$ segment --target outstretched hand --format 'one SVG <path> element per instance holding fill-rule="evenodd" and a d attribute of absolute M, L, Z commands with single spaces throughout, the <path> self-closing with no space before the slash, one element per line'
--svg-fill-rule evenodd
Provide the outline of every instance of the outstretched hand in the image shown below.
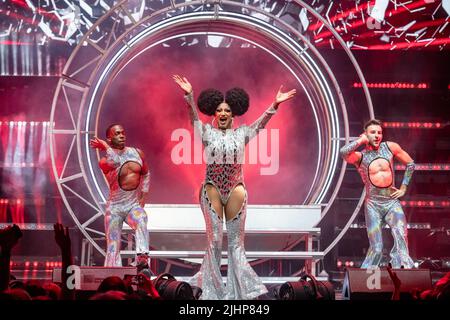
<path fill-rule="evenodd" d="M 109 147 L 108 143 L 105 141 L 96 137 L 94 137 L 94 138 L 90 140 L 90 146 L 93 148 L 99 149 L 104 151 L 105 150 Z"/>
<path fill-rule="evenodd" d="M 183 78 L 178 75 L 173 75 L 173 78 L 174 80 L 186 94 L 188 94 L 192 92 L 192 86 L 186 78 L 184 76 Z"/>
<path fill-rule="evenodd" d="M 293 98 L 296 93 L 296 89 L 293 89 L 287 92 L 282 92 L 283 85 L 281 85 L 279 89 L 275 98 L 275 104 L 277 104 L 277 105 L 292 98 Z"/>
<path fill-rule="evenodd" d="M 71 240 L 69 234 L 68 227 L 63 228 L 65 227 L 61 224 L 59 223 L 55 223 L 57 224 L 54 224 L 54 230 L 55 240 L 58 245 L 61 249 L 61 250 L 65 252 L 71 248 Z"/>

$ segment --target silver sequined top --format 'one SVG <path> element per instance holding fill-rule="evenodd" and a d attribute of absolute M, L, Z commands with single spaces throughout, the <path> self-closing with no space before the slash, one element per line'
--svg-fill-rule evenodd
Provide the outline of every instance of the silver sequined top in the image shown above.
<path fill-rule="evenodd" d="M 361 159 L 360 163 L 358 167 L 358 171 L 365 185 L 366 189 L 366 198 L 383 200 L 386 199 L 390 199 L 391 192 L 390 188 L 395 185 L 394 182 L 394 176 L 393 155 L 386 142 L 382 142 L 377 150 L 364 149 L 361 153 Z M 378 159 L 384 159 L 389 163 L 389 167 L 391 171 L 392 180 L 389 186 L 383 187 L 378 187 L 371 181 L 369 173 L 369 169 L 372 163 Z"/>
<path fill-rule="evenodd" d="M 143 164 L 142 160 L 138 152 L 135 148 L 125 147 L 124 150 L 118 150 L 110 148 L 107 149 L 107 160 L 114 164 L 114 169 L 109 171 L 106 175 L 106 177 L 110 187 L 110 192 L 107 206 L 108 208 L 122 211 L 127 211 L 134 207 L 138 202 L 141 191 L 141 182 L 136 189 L 130 190 L 125 190 L 121 188 L 119 179 L 121 170 L 127 162 L 134 162 L 139 164 L 142 168 Z"/>
<path fill-rule="evenodd" d="M 234 187 L 239 184 L 244 184 L 243 170 L 242 168 L 245 150 L 245 145 L 254 137 L 258 134 L 259 130 L 263 129 L 272 116 L 276 113 L 276 109 L 271 106 L 254 123 L 249 126 L 243 125 L 235 129 L 220 130 L 208 124 L 203 124 L 198 116 L 197 109 L 194 99 L 193 92 L 185 96 L 185 99 L 190 107 L 190 113 L 191 121 L 197 134 L 201 136 L 205 150 L 207 163 L 205 183 L 209 183 L 215 186 L 219 191 L 223 205 L 227 203 L 229 197 Z"/>

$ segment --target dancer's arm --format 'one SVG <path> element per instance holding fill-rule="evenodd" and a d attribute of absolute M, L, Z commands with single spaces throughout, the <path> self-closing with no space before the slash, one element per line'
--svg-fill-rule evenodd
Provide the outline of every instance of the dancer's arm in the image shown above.
<path fill-rule="evenodd" d="M 407 152 L 402 149 L 399 144 L 392 142 L 387 142 L 389 148 L 393 154 L 395 158 L 399 160 L 400 162 L 406 166 L 406 167 L 402 183 L 400 189 L 398 189 L 393 193 L 392 193 L 391 197 L 396 199 L 402 197 L 406 192 L 415 168 L 415 164 L 414 161 Z"/>
<path fill-rule="evenodd" d="M 259 131 L 265 127 L 268 122 L 277 111 L 278 108 L 281 103 L 290 99 L 293 98 L 296 93 L 296 89 L 291 90 L 283 93 L 281 90 L 283 86 L 281 85 L 273 102 L 267 110 L 254 122 L 248 127 L 249 131 L 247 135 L 249 137 L 248 141 L 258 134 Z"/>
<path fill-rule="evenodd" d="M 144 202 L 145 194 L 149 192 L 150 178 L 150 172 L 145 160 L 145 156 L 142 150 L 138 149 L 136 149 L 140 156 L 143 164 L 141 172 L 142 178 L 142 190 L 141 188 L 142 193 L 139 202 L 142 207 L 144 207 L 145 203 Z"/>
<path fill-rule="evenodd" d="M 357 140 L 355 140 L 342 147 L 340 150 L 340 153 L 344 160 L 351 164 L 356 165 L 360 162 L 362 156 L 361 153 L 355 150 L 362 145 L 366 144 L 368 143 L 368 139 L 365 133 L 362 133 Z"/>
<path fill-rule="evenodd" d="M 182 78 L 178 75 L 174 75 L 173 78 L 174 80 L 185 93 L 184 97 L 189 107 L 189 111 L 191 122 L 195 129 L 202 137 L 203 129 L 203 124 L 198 115 L 197 106 L 195 102 L 192 86 L 189 82 L 185 77 Z"/>
<path fill-rule="evenodd" d="M 108 144 L 107 142 L 103 140 L 96 137 L 94 137 L 94 138 L 90 140 L 90 146 L 93 148 L 98 149 L 104 151 L 106 151 L 107 156 L 106 157 L 102 157 L 99 162 L 99 165 L 104 174 L 105 174 L 114 169 L 119 165 L 120 165 L 120 160 L 118 156 L 112 149 Z"/>

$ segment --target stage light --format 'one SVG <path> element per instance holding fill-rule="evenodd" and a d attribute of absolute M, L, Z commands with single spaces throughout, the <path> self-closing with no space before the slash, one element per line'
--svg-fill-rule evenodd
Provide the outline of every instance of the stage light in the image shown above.
<path fill-rule="evenodd" d="M 29 268 L 28 267 L 30 266 L 30 262 L 28 261 L 25 262 L 25 267 Z"/>
<path fill-rule="evenodd" d="M 428 89 L 430 86 L 426 83 L 418 83 L 402 82 L 382 83 L 378 83 L 368 82 L 367 85 L 369 88 L 384 89 Z M 362 84 L 358 82 L 354 82 L 352 86 L 354 87 L 352 88 L 362 88 Z"/>
<path fill-rule="evenodd" d="M 428 230 L 431 229 L 431 224 L 429 223 L 408 223 L 407 225 L 407 229 L 415 229 L 413 230 L 420 229 L 424 229 Z M 356 223 L 350 225 L 350 229 L 366 229 L 366 227 L 365 223 Z M 387 229 L 389 228 L 388 225 L 384 225 L 383 228 L 383 229 Z M 405 202 L 402 201 L 401 203 L 403 206 Z"/>
<path fill-rule="evenodd" d="M 420 200 L 416 201 L 412 200 L 410 201 L 401 201 L 401 204 L 406 207 L 412 207 L 431 208 L 443 208 L 450 207 L 450 201 L 446 201 L 428 200 Z"/>
<path fill-rule="evenodd" d="M 33 262 L 33 267 L 36 267 L 34 268 L 38 267 L 38 262 L 36 261 Z"/>
<path fill-rule="evenodd" d="M 327 281 L 324 282 L 316 280 L 313 275 L 306 274 L 300 278 L 297 282 L 286 282 L 280 287 L 277 299 L 282 300 L 335 300 L 335 293 L 333 285 Z M 306 280 L 309 278 L 311 280 Z"/>
<path fill-rule="evenodd" d="M 448 123 L 441 123 L 421 122 L 383 122 L 383 127 L 388 128 L 407 128 L 411 129 L 412 128 L 417 129 L 440 129 L 448 125 Z"/>
<path fill-rule="evenodd" d="M 340 268 L 342 267 L 342 261 L 338 260 L 337 263 L 337 267 Z"/>

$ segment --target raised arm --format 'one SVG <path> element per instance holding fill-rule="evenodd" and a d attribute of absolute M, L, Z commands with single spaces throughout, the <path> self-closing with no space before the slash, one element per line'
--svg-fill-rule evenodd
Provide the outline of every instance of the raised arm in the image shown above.
<path fill-rule="evenodd" d="M 22 232 L 18 226 L 14 224 L 14 225 L 0 230 L 0 288 L 0 292 L 8 289 L 9 282 L 10 278 L 10 267 L 11 251 L 13 247 L 17 244 L 19 240 L 22 236 Z"/>
<path fill-rule="evenodd" d="M 174 80 L 185 93 L 184 97 L 189 107 L 189 111 L 191 122 L 195 129 L 202 135 L 203 131 L 203 124 L 199 118 L 197 108 L 194 97 L 192 86 L 189 82 L 185 77 L 182 78 L 178 75 L 173 75 Z"/>
<path fill-rule="evenodd" d="M 99 162 L 99 165 L 104 174 L 106 174 L 110 171 L 114 169 L 119 165 L 120 161 L 120 160 L 117 155 L 108 144 L 107 142 L 103 140 L 96 137 L 94 137 L 94 138 L 90 140 L 90 146 L 93 148 L 98 149 L 104 151 L 106 151 L 107 155 L 106 157 L 102 157 Z"/>
<path fill-rule="evenodd" d="M 71 241 L 68 228 L 57 222 L 54 226 L 54 233 L 55 241 L 59 247 L 61 251 L 62 263 L 61 277 L 62 285 L 62 295 L 64 300 L 75 300 L 75 288 L 68 286 L 69 275 L 68 272 L 70 272 L 69 267 L 73 265 L 73 260 L 71 248 Z"/>
<path fill-rule="evenodd" d="M 283 86 L 280 86 L 278 91 L 274 100 L 267 110 L 254 122 L 248 127 L 249 131 L 248 136 L 250 140 L 257 135 L 259 131 L 265 127 L 268 122 L 277 111 L 280 104 L 285 101 L 290 100 L 296 94 L 296 90 L 294 89 L 284 93 L 281 91 Z"/>
<path fill-rule="evenodd" d="M 361 152 L 356 151 L 356 149 L 362 145 L 366 144 L 368 143 L 368 139 L 365 133 L 362 133 L 357 140 L 355 140 L 342 147 L 340 150 L 340 153 L 344 160 L 351 164 L 356 165 L 354 166 L 358 165 L 361 160 Z"/>
<path fill-rule="evenodd" d="M 402 149 L 399 144 L 392 142 L 387 142 L 389 148 L 393 154 L 395 158 L 399 160 L 403 164 L 406 166 L 406 167 L 402 183 L 400 189 L 396 190 L 391 196 L 391 197 L 396 199 L 402 197 L 406 193 L 407 187 L 409 184 L 415 168 L 415 164 L 414 161 L 407 152 Z"/>

